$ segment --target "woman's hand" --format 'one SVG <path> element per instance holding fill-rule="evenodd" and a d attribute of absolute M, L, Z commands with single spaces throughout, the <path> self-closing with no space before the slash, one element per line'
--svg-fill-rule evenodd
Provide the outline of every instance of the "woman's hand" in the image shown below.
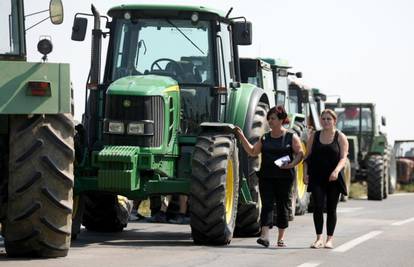
<path fill-rule="evenodd" d="M 330 183 L 331 181 L 335 181 L 339 178 L 338 177 L 339 172 L 335 170 L 331 173 L 331 174 L 329 178 Z"/>
<path fill-rule="evenodd" d="M 241 135 L 243 135 L 243 132 L 239 126 L 235 126 L 234 132 L 237 138 L 240 138 Z"/>

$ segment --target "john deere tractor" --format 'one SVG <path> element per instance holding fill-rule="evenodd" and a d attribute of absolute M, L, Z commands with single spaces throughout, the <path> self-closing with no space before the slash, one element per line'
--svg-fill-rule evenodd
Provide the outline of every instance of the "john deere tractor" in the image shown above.
<path fill-rule="evenodd" d="M 373 103 L 341 103 L 339 100 L 338 103 L 327 103 L 327 107 L 334 109 L 338 115 L 337 126 L 348 138 L 349 146 L 349 158 L 351 162 L 351 172 L 353 181 L 359 181 L 363 180 L 367 182 L 367 195 L 369 200 L 381 200 L 387 198 L 388 194 L 394 192 L 396 186 L 395 159 L 393 152 L 384 129 L 386 122 L 384 117 L 380 117 L 377 112 Z"/>
<path fill-rule="evenodd" d="M 78 197 L 76 221 L 81 221 L 88 230 L 118 230 L 124 228 L 110 208 L 117 194 L 134 200 L 145 199 L 153 195 L 180 193 L 189 195 L 190 225 L 194 242 L 200 244 L 222 245 L 231 242 L 235 227 L 240 235 L 257 235 L 260 230 L 258 222 L 257 185 L 251 170 L 257 168 L 259 158 L 248 157 L 237 141 L 233 133 L 234 125 L 239 125 L 250 140 L 257 140 L 266 130 L 266 112 L 276 103 L 274 90 L 263 89 L 251 84 L 240 83 L 240 72 L 238 52 L 238 45 L 250 45 L 252 40 L 251 24 L 243 18 L 230 18 L 230 11 L 226 14 L 208 8 L 195 6 L 147 5 L 122 5 L 109 9 L 106 25 L 107 30 L 103 31 L 100 26 L 102 16 L 93 6 L 94 27 L 92 34 L 92 62 L 88 85 L 86 108 L 82 125 L 78 126 L 77 163 L 75 177 L 75 193 Z M 84 40 L 88 20 L 81 14 L 76 14 L 72 36 L 72 40 Z M 100 75 L 101 37 L 110 37 L 103 79 Z"/>
<path fill-rule="evenodd" d="M 1 234 L 4 238 L 7 256 L 32 256 L 51 257 L 66 256 L 70 245 L 72 205 L 74 145 L 73 139 L 74 129 L 72 118 L 71 90 L 68 64 L 46 63 L 47 55 L 53 49 L 50 40 L 44 39 L 38 43 L 38 49 L 43 55 L 43 62 L 30 63 L 26 61 L 26 44 L 25 33 L 28 28 L 25 24 L 23 0 L 2 1 L 0 13 L 0 28 L 2 35 L 0 43 L 0 211 Z M 50 0 L 50 19 L 55 25 L 63 21 L 63 9 L 60 1 Z"/>

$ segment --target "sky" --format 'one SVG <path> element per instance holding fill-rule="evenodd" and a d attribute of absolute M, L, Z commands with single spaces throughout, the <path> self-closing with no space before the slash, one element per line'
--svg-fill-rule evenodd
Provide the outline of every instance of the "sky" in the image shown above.
<path fill-rule="evenodd" d="M 414 58 L 414 15 L 414 0 L 287 0 L 282 1 L 214 0 L 206 1 L 188 0 L 166 1 L 157 0 L 145 1 L 86 0 L 80 1 L 62 0 L 65 12 L 63 25 L 53 25 L 47 21 L 28 31 L 27 36 L 28 61 L 40 61 L 41 56 L 37 51 L 36 45 L 41 35 L 50 36 L 54 45 L 53 51 L 49 56 L 49 62 L 63 62 L 71 64 L 71 79 L 74 85 L 75 101 L 75 117 L 79 122 L 84 109 L 85 85 L 90 64 L 90 32 L 93 21 L 88 22 L 88 36 L 84 42 L 75 42 L 70 39 L 74 14 L 78 12 L 89 13 L 92 2 L 103 16 L 110 7 L 125 3 L 172 3 L 207 6 L 226 11 L 234 7 L 230 17 L 243 16 L 253 23 L 253 45 L 240 48 L 240 57 L 269 57 L 286 59 L 295 70 L 303 73 L 302 83 L 319 89 L 328 96 L 328 100 L 335 101 L 340 95 L 342 102 L 374 102 L 380 114 L 386 117 L 387 121 L 386 131 L 391 140 L 404 139 L 414 139 L 414 90 L 411 80 Z M 26 1 L 25 5 L 26 13 L 47 9 L 49 0 Z M 46 16 L 46 13 L 27 18 L 26 28 Z M 103 42 L 104 49 L 108 43 Z"/>

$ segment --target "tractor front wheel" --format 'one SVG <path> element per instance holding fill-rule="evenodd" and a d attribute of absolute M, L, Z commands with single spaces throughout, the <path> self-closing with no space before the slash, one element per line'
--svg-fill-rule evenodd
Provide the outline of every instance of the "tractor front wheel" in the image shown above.
<path fill-rule="evenodd" d="M 204 133 L 199 136 L 193 152 L 192 167 L 192 176 L 189 202 L 190 210 L 190 222 L 193 240 L 196 244 L 219 245 L 229 244 L 232 238 L 235 224 L 237 209 L 239 185 L 239 176 L 238 151 L 236 141 L 232 134 L 209 133 Z"/>
<path fill-rule="evenodd" d="M 367 171 L 367 195 L 369 200 L 382 200 L 384 195 L 384 174 L 385 170 L 383 157 L 380 155 L 373 155 L 368 158 Z"/>

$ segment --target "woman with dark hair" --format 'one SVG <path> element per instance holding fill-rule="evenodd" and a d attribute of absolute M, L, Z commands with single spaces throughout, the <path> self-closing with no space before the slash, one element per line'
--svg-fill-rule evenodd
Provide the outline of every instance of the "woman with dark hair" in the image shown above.
<path fill-rule="evenodd" d="M 267 114 L 267 118 L 271 131 L 263 135 L 259 141 L 252 145 L 246 138 L 240 128 L 236 126 L 236 133 L 243 147 L 250 156 L 256 156 L 261 154 L 261 167 L 258 173 L 260 195 L 262 203 L 261 216 L 261 236 L 256 242 L 266 247 L 269 247 L 269 230 L 273 225 L 273 211 L 274 203 L 276 203 L 276 210 L 277 214 L 276 225 L 278 229 L 277 247 L 285 247 L 284 238 L 285 230 L 288 226 L 288 211 L 291 204 L 289 197 L 295 176 L 294 168 L 302 159 L 304 155 L 299 137 L 286 129 L 282 126 L 290 122 L 286 112 L 282 106 L 278 106 L 270 109 Z"/>
<path fill-rule="evenodd" d="M 348 151 L 348 142 L 346 136 L 341 132 L 336 129 L 336 122 L 337 118 L 336 114 L 333 110 L 327 109 L 321 113 L 320 121 L 321 119 L 322 130 L 314 133 L 310 135 L 307 144 L 307 174 L 303 183 L 308 184 L 308 191 L 312 192 L 313 204 L 313 217 L 316 234 L 316 239 L 311 246 L 313 248 L 333 248 L 333 235 L 337 221 L 336 210 L 340 194 L 347 195 L 346 187 L 340 172 L 344 167 L 346 162 Z M 323 243 L 322 234 L 324 218 L 323 217 L 323 211 L 325 203 L 326 198 L 327 220 L 326 224 L 327 236 L 325 244 Z"/>

